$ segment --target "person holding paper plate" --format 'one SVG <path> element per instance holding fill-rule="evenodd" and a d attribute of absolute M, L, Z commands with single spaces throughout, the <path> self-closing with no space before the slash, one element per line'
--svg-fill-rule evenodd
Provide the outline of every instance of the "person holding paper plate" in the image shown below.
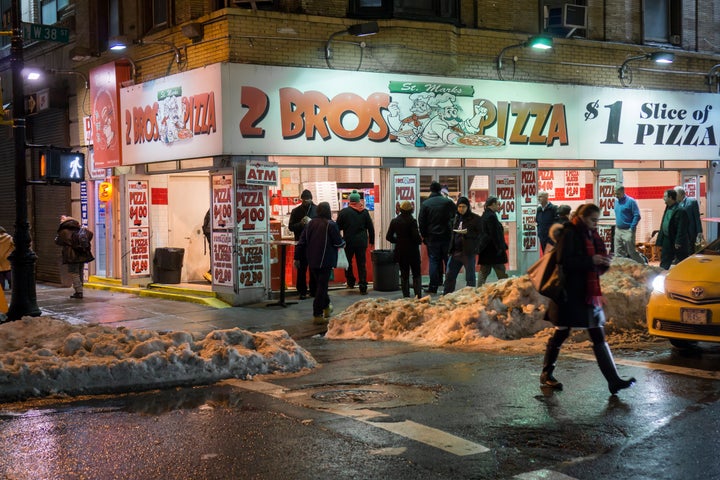
<path fill-rule="evenodd" d="M 452 293 L 455 289 L 457 276 L 462 268 L 465 268 L 466 286 L 475 287 L 476 275 L 475 277 L 476 255 L 480 231 L 480 217 L 471 211 L 469 199 L 465 197 L 460 197 L 457 202 L 457 213 L 454 220 L 449 252 L 450 258 L 448 265 L 444 286 L 444 294 Z"/>

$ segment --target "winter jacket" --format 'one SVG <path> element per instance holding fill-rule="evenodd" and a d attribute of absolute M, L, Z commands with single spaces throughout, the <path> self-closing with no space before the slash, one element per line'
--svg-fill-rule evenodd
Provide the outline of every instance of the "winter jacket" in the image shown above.
<path fill-rule="evenodd" d="M 312 219 L 316 217 L 316 205 L 312 203 L 307 207 L 303 204 L 299 205 L 292 210 L 289 218 L 288 225 L 289 230 L 293 232 L 296 241 L 299 239 L 306 225 L 302 221 L 306 216 Z"/>
<path fill-rule="evenodd" d="M 453 201 L 434 191 L 422 204 L 420 210 L 418 218 L 419 230 L 424 242 L 439 240 L 450 240 L 452 231 L 451 225 L 456 211 L 456 207 Z"/>
<path fill-rule="evenodd" d="M 73 241 L 72 237 L 74 232 L 77 232 L 80 228 L 80 223 L 75 219 L 69 218 L 60 224 L 55 239 L 55 244 L 62 247 L 62 264 L 68 264 L 87 263 L 93 261 L 94 257 L 89 249 L 85 250 L 73 247 Z M 88 230 L 90 241 L 93 237 L 93 233 Z"/>
<path fill-rule="evenodd" d="M 544 208 L 540 206 L 537 207 L 536 218 L 537 234 L 543 246 L 548 242 L 550 228 L 556 221 L 558 216 L 557 211 L 557 207 L 549 201 Z"/>
<path fill-rule="evenodd" d="M 337 226 L 342 231 L 344 240 L 349 248 L 366 248 L 369 243 L 374 245 L 375 233 L 373 223 L 368 211 L 364 208 L 361 209 L 355 208 L 351 205 L 341 210 L 337 217 Z"/>
<path fill-rule="evenodd" d="M 596 310 L 594 306 L 588 303 L 588 276 L 594 270 L 599 276 L 608 270 L 608 266 L 600 266 L 593 263 L 592 258 L 588 253 L 586 243 L 587 228 L 582 225 L 577 225 L 572 222 L 568 222 L 564 225 L 563 232 L 557 246 L 549 255 L 556 255 L 558 263 L 561 264 L 565 280 L 567 297 L 566 301 L 559 304 L 557 326 L 563 326 L 585 328 L 590 327 L 590 321 L 595 313 L 602 314 L 600 310 Z M 596 251 L 596 254 L 605 255 L 604 246 L 602 251 Z M 594 231 L 593 236 L 598 235 Z"/>
<path fill-rule="evenodd" d="M 481 217 L 468 209 L 464 215 L 456 214 L 452 229 L 458 230 L 465 229 L 466 233 L 451 232 L 451 238 L 449 252 L 450 256 L 456 255 L 471 256 L 476 254 L 478 248 L 480 236 L 480 225 Z"/>
<path fill-rule="evenodd" d="M 309 268 L 335 268 L 337 264 L 338 248 L 344 247 L 345 243 L 341 237 L 336 223 L 325 218 L 316 217 L 309 222 L 303 230 L 295 249 L 294 260 L 301 260 L 306 258 Z"/>
<path fill-rule="evenodd" d="M 0 271 L 7 271 L 11 270 L 11 264 L 7 257 L 14 251 L 14 242 L 12 236 L 5 232 L 0 234 Z"/>
<path fill-rule="evenodd" d="M 422 242 L 418 227 L 417 222 L 410 212 L 402 212 L 391 221 L 386 236 L 386 240 L 391 243 L 395 244 L 394 255 L 395 261 L 399 263 L 410 263 L 414 261 L 420 261 L 420 251 L 419 246 Z"/>
<path fill-rule="evenodd" d="M 662 224 L 657 236 L 656 245 L 663 246 L 663 241 L 667 241 L 668 243 L 673 245 L 677 244 L 681 245 L 681 250 L 689 249 L 688 222 L 687 212 L 681 208 L 679 202 L 670 207 L 666 207 L 662 219 L 664 223 L 666 215 L 670 215 L 669 223 L 667 232 L 663 232 Z"/>
<path fill-rule="evenodd" d="M 507 251 L 508 246 L 505 241 L 504 231 L 503 227 L 496 214 L 493 210 L 486 208 L 480 218 L 480 237 L 478 247 L 478 264 L 483 265 L 493 265 L 504 264 L 508 262 Z"/>

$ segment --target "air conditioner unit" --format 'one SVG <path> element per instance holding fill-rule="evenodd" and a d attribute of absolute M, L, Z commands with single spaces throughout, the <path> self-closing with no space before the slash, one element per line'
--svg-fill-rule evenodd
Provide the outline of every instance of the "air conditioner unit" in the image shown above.
<path fill-rule="evenodd" d="M 572 4 L 567 3 L 560 7 L 552 7 L 548 9 L 547 22 L 548 27 L 580 29 L 587 29 L 587 7 L 585 6 Z"/>

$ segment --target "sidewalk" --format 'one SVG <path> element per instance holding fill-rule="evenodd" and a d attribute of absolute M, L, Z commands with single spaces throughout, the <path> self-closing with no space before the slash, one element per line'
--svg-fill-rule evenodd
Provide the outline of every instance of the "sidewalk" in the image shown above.
<path fill-rule="evenodd" d="M 285 330 L 296 340 L 324 332 L 325 326 L 312 324 L 312 297 L 300 302 L 292 290 L 286 297 L 286 302 L 298 302 L 285 307 L 266 305 L 277 300 L 241 307 L 215 308 L 202 304 L 149 297 L 120 291 L 85 289 L 83 299 L 69 299 L 72 289 L 43 284 L 36 284 L 37 303 L 43 314 L 66 320 L 72 323 L 95 323 L 117 327 L 122 326 L 133 329 L 146 329 L 162 331 L 177 330 L 196 332 L 203 334 L 213 330 L 237 327 L 251 331 Z M 367 295 L 359 295 L 359 289 L 330 290 L 330 297 L 336 315 L 357 301 L 369 298 L 380 298 L 397 299 L 402 297 L 401 292 L 378 292 L 370 288 Z M 7 292 L 8 303 L 11 298 Z"/>

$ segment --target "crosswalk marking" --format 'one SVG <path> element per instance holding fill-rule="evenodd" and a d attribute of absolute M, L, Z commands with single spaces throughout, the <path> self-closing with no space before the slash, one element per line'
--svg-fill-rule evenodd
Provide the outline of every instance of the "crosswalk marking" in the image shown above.
<path fill-rule="evenodd" d="M 513 479 L 524 480 L 578 480 L 574 477 L 571 477 L 558 472 L 556 472 L 549 470 L 544 469 L 531 472 L 528 472 L 514 476 Z"/>
<path fill-rule="evenodd" d="M 677 366 L 648 362 L 644 362 L 626 359 L 615 359 L 616 364 L 654 370 L 664 371 L 670 373 L 712 380 L 720 380 L 720 372 L 716 371 L 708 371 Z M 570 352 L 565 354 L 570 357 L 590 361 L 596 361 L 594 355 L 580 352 Z"/>
<path fill-rule="evenodd" d="M 329 408 L 324 408 L 321 410 L 341 416 L 348 417 L 375 427 L 380 428 L 395 434 L 439 449 L 458 456 L 465 456 L 488 452 L 488 448 L 440 430 L 407 420 L 401 422 L 381 421 L 375 420 L 387 417 L 384 413 L 367 409 Z M 282 400 L 291 402 L 296 395 L 292 393 L 288 394 L 280 387 L 268 382 L 256 381 L 228 380 L 225 382 L 241 388 L 265 394 Z"/>

